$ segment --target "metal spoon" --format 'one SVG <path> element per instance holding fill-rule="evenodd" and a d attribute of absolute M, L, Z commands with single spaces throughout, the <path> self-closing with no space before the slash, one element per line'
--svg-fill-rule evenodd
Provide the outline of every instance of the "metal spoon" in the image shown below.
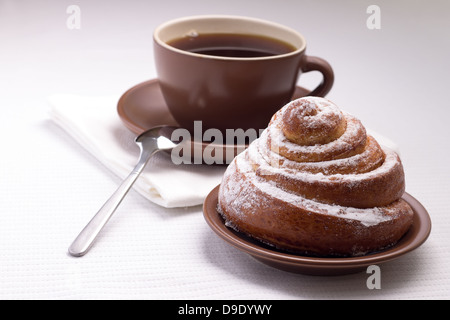
<path fill-rule="evenodd" d="M 85 255 L 90 249 L 99 233 L 106 224 L 113 214 L 140 174 L 152 156 L 159 151 L 164 150 L 172 150 L 178 143 L 171 141 L 172 132 L 177 128 L 166 126 L 162 126 L 153 128 L 139 135 L 135 141 L 140 148 L 140 153 L 139 160 L 136 166 L 126 179 L 122 183 L 118 188 L 81 232 L 68 249 L 69 254 L 73 256 L 78 257 Z"/>

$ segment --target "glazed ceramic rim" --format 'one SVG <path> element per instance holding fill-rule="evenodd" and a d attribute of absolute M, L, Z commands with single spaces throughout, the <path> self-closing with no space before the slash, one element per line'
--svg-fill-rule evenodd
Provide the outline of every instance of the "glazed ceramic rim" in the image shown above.
<path fill-rule="evenodd" d="M 186 55 L 217 60 L 243 60 L 247 61 L 258 60 L 268 60 L 277 59 L 294 56 L 305 51 L 306 47 L 306 40 L 300 33 L 289 27 L 273 22 L 261 19 L 243 16 L 227 15 L 198 15 L 179 18 L 168 21 L 158 26 L 155 30 L 153 34 L 154 41 L 161 46 L 169 50 Z M 190 52 L 178 49 L 165 43 L 188 34 L 193 30 L 206 33 L 224 33 L 253 34 L 267 36 L 285 41 L 295 46 L 297 50 L 287 53 L 273 56 L 261 57 L 244 58 L 217 56 L 213 56 Z M 248 28 L 242 29 L 243 24 Z M 202 31 L 207 29 L 208 32 Z M 239 27 L 236 26 L 239 22 Z"/>
<path fill-rule="evenodd" d="M 404 237 L 394 246 L 388 249 L 375 253 L 356 257 L 340 258 L 314 257 L 298 255 L 285 252 L 259 245 L 257 241 L 250 241 L 246 237 L 241 235 L 225 226 L 222 218 L 216 209 L 219 189 L 220 185 L 211 191 L 205 200 L 203 207 L 204 217 L 208 224 L 215 233 L 224 240 L 238 249 L 254 257 L 263 262 L 274 262 L 278 264 L 301 269 L 310 268 L 321 270 L 327 269 L 331 270 L 336 269 L 352 269 L 386 262 L 399 257 L 421 246 L 427 239 L 431 231 L 431 220 L 425 208 L 413 197 L 406 192 L 402 198 L 411 206 L 414 212 L 414 220 L 413 225 Z M 330 270 L 330 274 L 335 273 Z"/>

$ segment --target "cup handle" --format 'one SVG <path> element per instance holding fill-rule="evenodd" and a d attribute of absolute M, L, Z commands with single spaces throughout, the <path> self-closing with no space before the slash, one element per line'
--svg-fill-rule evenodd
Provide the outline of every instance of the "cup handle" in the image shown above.
<path fill-rule="evenodd" d="M 331 89 L 333 85 L 334 81 L 334 74 L 333 70 L 331 66 L 327 61 L 323 59 L 318 57 L 310 56 L 305 55 L 301 67 L 302 72 L 318 71 L 322 74 L 323 78 L 322 82 L 313 90 L 307 95 L 311 96 L 315 96 L 324 97 Z"/>

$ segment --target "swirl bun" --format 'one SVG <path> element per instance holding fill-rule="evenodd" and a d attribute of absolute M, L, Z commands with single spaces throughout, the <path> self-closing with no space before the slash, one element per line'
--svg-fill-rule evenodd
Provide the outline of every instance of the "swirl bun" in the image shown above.
<path fill-rule="evenodd" d="M 320 256 L 354 256 L 383 249 L 396 243 L 411 226 L 413 211 L 401 197 L 406 189 L 402 164 L 397 154 L 391 150 L 381 147 L 373 137 L 367 135 L 364 127 L 358 119 L 342 111 L 328 99 L 309 97 L 293 101 L 278 111 L 272 118 L 268 127 L 259 138 L 252 143 L 249 148 L 234 159 L 227 169 L 220 188 L 218 209 L 228 225 L 241 232 L 281 249 Z"/>

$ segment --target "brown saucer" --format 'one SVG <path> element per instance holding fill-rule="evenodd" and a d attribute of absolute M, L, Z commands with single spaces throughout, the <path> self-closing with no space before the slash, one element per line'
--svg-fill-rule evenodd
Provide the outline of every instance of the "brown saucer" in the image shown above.
<path fill-rule="evenodd" d="M 217 211 L 219 185 L 210 192 L 205 200 L 203 208 L 204 216 L 207 222 L 214 232 L 224 240 L 238 249 L 250 255 L 261 262 L 275 268 L 290 272 L 303 274 L 328 276 L 333 275 L 341 275 L 355 273 L 367 270 L 367 266 L 380 264 L 397 258 L 417 248 L 425 242 L 429 235 L 431 230 L 431 220 L 425 208 L 414 198 L 410 194 L 405 193 L 402 198 L 409 203 L 415 213 L 412 226 L 402 239 L 394 246 L 388 249 L 376 253 L 358 257 L 340 258 L 322 258 L 303 256 L 284 252 L 263 244 L 231 229 L 225 226 L 223 218 Z"/>
<path fill-rule="evenodd" d="M 126 127 L 137 135 L 153 127 L 162 125 L 179 126 L 170 113 L 162 95 L 159 84 L 158 79 L 153 79 L 139 84 L 126 91 L 121 97 L 118 102 L 117 110 L 120 117 Z M 230 154 L 238 155 L 236 154 L 244 150 L 246 146 L 232 145 L 214 145 L 208 142 L 202 142 L 194 141 L 192 144 L 192 156 L 199 154 L 202 155 L 204 149 L 208 146 L 215 148 L 223 148 L 222 153 L 224 156 L 224 162 L 227 163 L 234 157 L 225 157 Z M 301 87 L 297 86 L 292 99 L 296 99 L 305 96 L 309 91 Z M 196 152 L 194 150 L 201 150 Z"/>

